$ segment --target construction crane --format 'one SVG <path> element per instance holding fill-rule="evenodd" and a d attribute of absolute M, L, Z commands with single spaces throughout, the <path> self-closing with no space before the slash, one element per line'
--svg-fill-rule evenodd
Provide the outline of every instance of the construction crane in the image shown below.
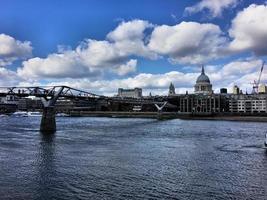
<path fill-rule="evenodd" d="M 258 81 L 254 80 L 252 92 L 252 94 L 258 94 L 259 91 L 258 90 L 261 78 L 265 63 L 265 61 L 263 61 L 262 64 L 259 76 Z"/>

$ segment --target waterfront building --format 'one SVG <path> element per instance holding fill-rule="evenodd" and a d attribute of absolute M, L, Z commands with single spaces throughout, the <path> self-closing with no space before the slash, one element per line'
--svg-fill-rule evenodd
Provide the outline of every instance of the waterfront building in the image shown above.
<path fill-rule="evenodd" d="M 175 95 L 175 88 L 172 82 L 171 81 L 169 88 L 169 90 L 168 95 L 171 96 L 171 95 Z"/>
<path fill-rule="evenodd" d="M 263 94 L 250 95 L 246 95 L 240 94 L 242 95 L 231 95 L 230 99 L 229 100 L 229 111 L 233 113 L 245 113 L 249 114 L 250 113 L 267 113 L 267 95 Z"/>
<path fill-rule="evenodd" d="M 204 113 L 209 114 L 222 112 L 226 112 L 227 110 L 227 102 L 225 97 L 219 94 L 213 94 L 207 95 L 201 94 L 195 95 L 197 94 L 190 94 L 186 95 L 182 95 L 179 97 L 178 108 L 178 112 L 192 113 L 199 114 Z"/>
<path fill-rule="evenodd" d="M 202 66 L 201 74 L 198 77 L 196 81 L 196 83 L 194 87 L 196 95 L 197 94 L 211 94 L 213 92 L 212 89 L 212 83 L 211 85 L 209 77 L 205 74 L 204 66 Z"/>
<path fill-rule="evenodd" d="M 134 98 L 142 98 L 142 90 L 141 88 L 127 89 L 119 88 L 118 91 L 118 97 Z"/>
<path fill-rule="evenodd" d="M 18 105 L 19 97 L 18 97 L 14 95 L 8 95 L 6 96 L 1 98 L 1 102 L 5 104 L 11 104 Z"/>
<path fill-rule="evenodd" d="M 29 110 L 39 110 L 43 108 L 43 103 L 42 105 L 41 99 L 37 98 L 34 99 L 30 98 L 20 98 L 18 101 L 18 110 L 28 111 Z"/>

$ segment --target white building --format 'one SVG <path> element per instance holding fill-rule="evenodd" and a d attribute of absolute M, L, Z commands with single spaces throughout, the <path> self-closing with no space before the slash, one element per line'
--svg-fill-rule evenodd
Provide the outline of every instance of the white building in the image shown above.
<path fill-rule="evenodd" d="M 229 101 L 229 108 L 230 112 L 239 113 L 267 113 L 267 96 L 265 95 L 232 95 Z"/>
<path fill-rule="evenodd" d="M 233 88 L 233 94 L 237 94 L 236 95 L 240 93 L 240 90 L 238 86 L 236 85 L 234 85 Z"/>
<path fill-rule="evenodd" d="M 267 89 L 265 84 L 260 84 L 258 90 L 259 93 L 261 94 L 265 94 L 267 90 L 265 89 Z"/>

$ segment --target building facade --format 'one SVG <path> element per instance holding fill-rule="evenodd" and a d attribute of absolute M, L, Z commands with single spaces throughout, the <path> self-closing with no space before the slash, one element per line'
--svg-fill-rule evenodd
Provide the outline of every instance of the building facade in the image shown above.
<path fill-rule="evenodd" d="M 267 113 L 267 95 L 265 94 L 246 95 L 240 94 L 242 95 L 234 95 L 234 94 L 230 96 L 229 103 L 229 111 L 232 113 L 248 113 L 246 114 L 253 113 Z"/>
<path fill-rule="evenodd" d="M 267 90 L 266 85 L 264 84 L 260 84 L 258 90 L 259 94 L 266 94 Z"/>
<path fill-rule="evenodd" d="M 237 95 L 240 94 L 240 90 L 238 86 L 236 85 L 234 85 L 233 88 L 233 94 Z"/>
<path fill-rule="evenodd" d="M 178 101 L 178 112 L 189 113 L 195 114 L 199 114 L 203 113 L 210 114 L 222 112 L 226 112 L 228 111 L 227 106 L 228 108 L 227 101 L 224 95 L 216 94 L 205 95 L 201 94 L 189 94 L 187 95 L 180 95 Z"/>
<path fill-rule="evenodd" d="M 118 95 L 117 95 L 118 97 L 133 98 L 142 98 L 142 90 L 141 88 L 127 89 L 119 88 L 118 91 Z"/>

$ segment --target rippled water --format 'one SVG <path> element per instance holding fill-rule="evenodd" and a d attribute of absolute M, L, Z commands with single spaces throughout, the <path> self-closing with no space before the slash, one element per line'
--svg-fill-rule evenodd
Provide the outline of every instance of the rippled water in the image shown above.
<path fill-rule="evenodd" d="M 228 122 L 218 121 L 188 121 L 180 120 L 158 121 L 151 119 L 84 118 L 57 118 L 58 132 L 54 135 L 43 135 L 39 133 L 40 117 L 0 117 L 0 199 L 204 199 L 267 199 L 267 153 L 262 147 L 264 136 L 267 130 L 267 123 Z"/>

